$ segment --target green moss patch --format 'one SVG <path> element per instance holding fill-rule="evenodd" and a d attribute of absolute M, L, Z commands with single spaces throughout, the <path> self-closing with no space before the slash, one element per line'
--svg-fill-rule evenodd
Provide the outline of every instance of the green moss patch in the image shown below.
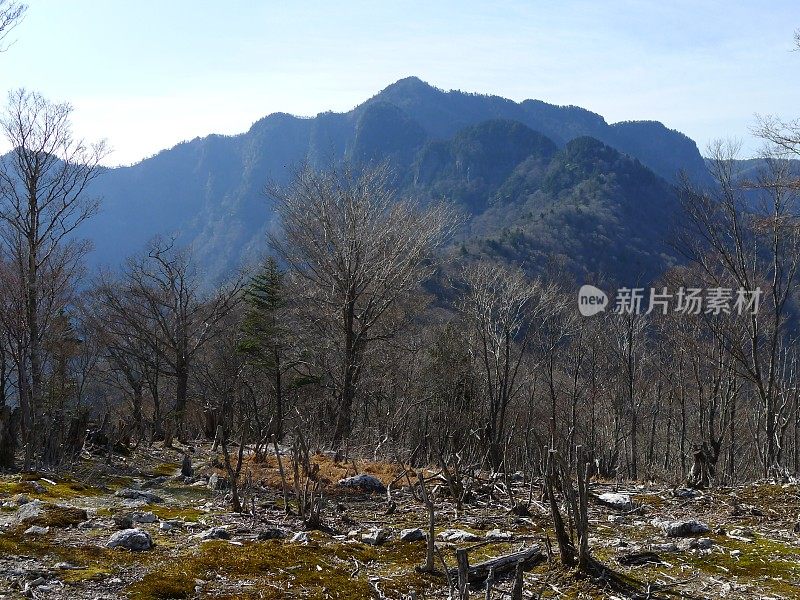
<path fill-rule="evenodd" d="M 154 475 L 161 476 L 169 476 L 174 475 L 178 472 L 180 468 L 180 464 L 176 463 L 169 462 L 167 463 L 162 463 L 155 466 L 152 471 Z"/>
<path fill-rule="evenodd" d="M 661 495 L 650 493 L 644 494 L 635 494 L 633 497 L 634 504 L 637 506 L 644 506 L 657 509 L 662 508 L 666 505 L 666 501 Z"/>
<path fill-rule="evenodd" d="M 89 545 L 77 545 L 55 544 L 45 538 L 34 538 L 22 535 L 19 531 L 0 534 L 0 554 L 8 556 L 17 556 L 22 555 L 43 558 L 50 557 L 53 562 L 66 562 L 81 568 L 59 571 L 58 578 L 67 583 L 78 583 L 85 581 L 102 579 L 114 573 L 119 566 L 130 564 L 142 559 L 130 553 L 113 551 L 104 547 Z"/>
<path fill-rule="evenodd" d="M 163 492 L 165 494 L 177 501 L 182 502 L 188 502 L 202 500 L 209 498 L 211 495 L 211 491 L 206 487 L 197 487 L 180 484 L 181 485 L 167 485 L 160 488 Z"/>
<path fill-rule="evenodd" d="M 76 569 L 63 570 L 58 573 L 58 579 L 67 584 L 76 584 L 88 581 L 97 581 L 102 580 L 111 575 L 113 571 L 112 567 L 102 564 L 91 564 L 91 565 Z"/>
<path fill-rule="evenodd" d="M 19 481 L 8 481 L 0 483 L 0 494 L 7 496 L 12 496 L 18 494 L 24 494 L 32 498 L 44 500 L 50 499 L 59 500 L 90 496 L 92 497 L 102 495 L 103 491 L 96 487 L 73 481 L 66 480 L 58 482 L 54 485 L 44 482 L 40 482 L 42 492 L 38 491 L 34 485 L 34 480 L 25 479 L 23 474 L 23 479 Z"/>
<path fill-rule="evenodd" d="M 253 597 L 268 598 L 367 598 L 371 596 L 368 580 L 369 574 L 380 574 L 382 590 L 405 593 L 411 588 L 421 591 L 426 585 L 426 577 L 416 573 L 413 568 L 423 562 L 425 551 L 424 544 L 388 544 L 377 549 L 360 543 L 312 543 L 304 545 L 272 540 L 263 542 L 251 542 L 240 546 L 221 541 L 208 542 L 201 545 L 192 553 L 158 566 L 129 588 L 130 597 L 135 600 L 166 598 L 185 598 L 194 596 L 195 580 L 214 581 L 218 576 L 250 583 L 243 597 L 252 590 Z"/>
<path fill-rule="evenodd" d="M 103 484 L 109 488 L 112 492 L 122 488 L 131 487 L 134 481 L 134 478 L 130 476 L 112 475 L 103 477 Z"/>
<path fill-rule="evenodd" d="M 26 528 L 35 525 L 43 527 L 67 527 L 76 525 L 88 519 L 87 512 L 83 509 L 67 506 L 63 506 L 51 504 L 44 504 L 42 513 L 35 517 L 26 520 L 18 526 Z"/>
<path fill-rule="evenodd" d="M 718 546 L 710 553 L 688 553 L 680 558 L 693 567 L 715 576 L 735 577 L 747 582 L 760 585 L 764 589 L 772 593 L 794 597 L 800 596 L 800 549 L 779 541 L 758 537 L 749 543 L 721 536 L 712 538 Z M 731 556 L 730 552 L 736 550 L 742 551 L 738 557 Z"/>
<path fill-rule="evenodd" d="M 649 565 L 632 569 L 621 568 L 615 561 L 619 554 L 611 547 L 598 547 L 593 552 L 599 560 L 623 572 L 630 582 L 656 580 L 663 574 L 685 579 L 692 571 L 699 572 L 728 581 L 737 581 L 758 587 L 763 592 L 774 596 L 795 598 L 800 596 L 800 548 L 779 541 L 758 537 L 750 543 L 723 536 L 709 536 L 715 544 L 709 552 L 689 551 L 660 554 L 666 565 Z M 741 551 L 737 557 L 730 554 L 735 550 Z"/>
<path fill-rule="evenodd" d="M 196 522 L 202 517 L 207 517 L 211 513 L 192 507 L 179 507 L 149 504 L 140 509 L 143 511 L 148 511 L 152 512 L 161 520 L 169 520 L 176 519 L 186 521 Z"/>

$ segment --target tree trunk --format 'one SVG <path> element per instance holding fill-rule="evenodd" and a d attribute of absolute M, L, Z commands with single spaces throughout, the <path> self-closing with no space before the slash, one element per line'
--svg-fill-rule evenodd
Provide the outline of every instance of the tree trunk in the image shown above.
<path fill-rule="evenodd" d="M 186 408 L 187 404 L 188 384 L 188 365 L 180 358 L 176 367 L 176 390 L 175 421 L 175 432 L 179 441 L 183 441 L 183 427 Z"/>
<path fill-rule="evenodd" d="M 274 426 L 273 424 L 274 434 L 278 440 L 282 440 L 283 436 L 283 399 L 282 378 L 280 356 L 280 348 L 275 344 L 274 349 L 275 368 L 274 379 L 276 404 Z"/>
<path fill-rule="evenodd" d="M 143 436 L 143 413 L 142 409 L 143 399 L 143 384 L 140 382 L 133 387 L 133 408 L 134 430 L 138 444 Z"/>
<path fill-rule="evenodd" d="M 555 534 L 558 543 L 561 560 L 563 565 L 567 567 L 575 566 L 575 549 L 566 528 L 556 500 L 555 491 L 559 483 L 556 475 L 559 468 L 557 464 L 557 453 L 551 449 L 548 461 L 549 462 L 546 479 L 545 479 Z"/>
<path fill-rule="evenodd" d="M 352 408 L 355 397 L 355 392 L 358 376 L 359 368 L 356 356 L 352 356 L 346 363 L 343 376 L 343 387 L 337 413 L 335 417 L 335 426 L 333 438 L 334 443 L 337 444 L 349 437 L 352 430 Z"/>
<path fill-rule="evenodd" d="M 38 439 L 43 424 L 39 423 L 42 413 L 41 379 L 42 375 L 39 321 L 38 316 L 38 280 L 37 247 L 38 228 L 34 226 L 32 233 L 28 237 L 28 261 L 26 277 L 27 296 L 26 301 L 26 314 L 28 329 L 28 354 L 30 362 L 30 390 L 31 429 L 28 436 L 30 445 L 26 450 L 30 455 L 34 454 L 41 443 Z M 38 221 L 38 208 L 36 195 L 32 194 L 29 200 L 29 208 L 32 221 Z M 26 463 L 30 461 L 26 458 Z"/>
<path fill-rule="evenodd" d="M 17 441 L 18 430 L 21 414 L 20 409 L 14 409 L 7 405 L 3 405 L 0 409 L 0 468 L 13 470 L 15 466 L 15 452 Z"/>

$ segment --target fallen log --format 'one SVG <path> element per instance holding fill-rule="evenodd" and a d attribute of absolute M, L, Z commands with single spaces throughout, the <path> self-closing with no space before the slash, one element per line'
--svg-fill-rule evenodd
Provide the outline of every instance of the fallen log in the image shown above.
<path fill-rule="evenodd" d="M 546 560 L 539 545 L 534 545 L 529 548 L 510 554 L 485 561 L 474 565 L 470 565 L 467 572 L 467 581 L 471 584 L 483 582 L 488 578 L 490 571 L 494 571 L 494 576 L 496 577 L 515 570 L 518 562 L 522 561 L 523 567 L 526 570 Z M 450 569 L 451 576 L 458 577 L 458 569 Z"/>

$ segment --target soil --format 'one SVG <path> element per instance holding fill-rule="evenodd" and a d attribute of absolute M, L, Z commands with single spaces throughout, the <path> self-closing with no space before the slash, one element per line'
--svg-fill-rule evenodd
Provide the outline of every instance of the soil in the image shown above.
<path fill-rule="evenodd" d="M 322 495 L 320 527 L 308 531 L 303 519 L 284 510 L 282 484 L 274 455 L 258 463 L 249 458 L 243 470 L 248 485 L 246 514 L 231 513 L 229 490 L 210 490 L 207 481 L 212 472 L 224 479 L 220 458 L 208 445 L 142 448 L 107 465 L 104 457 L 85 454 L 78 462 L 60 471 L 2 475 L 0 481 L 0 598 L 136 599 L 165 598 L 448 598 L 448 579 L 443 572 L 423 574 L 416 569 L 425 562 L 426 541 L 400 542 L 400 530 L 427 526 L 427 512 L 413 492 L 416 472 L 396 463 L 362 460 L 338 462 L 333 455 L 318 453 L 311 458 Z M 628 494 L 634 507 L 618 510 L 595 501 L 590 508 L 591 552 L 604 568 L 587 578 L 560 565 L 547 508 L 540 501 L 540 483 L 518 474 L 511 478 L 514 501 L 531 499 L 528 516 L 515 515 L 502 477 L 495 481 L 484 473 L 475 482 L 472 496 L 457 516 L 446 484 L 426 469 L 436 510 L 436 533 L 453 528 L 473 534 L 473 541 L 437 542 L 441 559 L 451 568 L 456 566 L 455 549 L 468 547 L 471 564 L 538 545 L 545 558 L 523 575 L 526 598 L 800 598 L 800 534 L 796 533 L 800 511 L 800 485 L 764 483 L 699 491 L 674 490 L 658 484 L 592 481 L 591 495 L 613 492 Z M 151 534 L 153 548 L 141 552 L 106 548 L 109 537 L 118 530 L 113 517 L 126 513 L 153 513 L 155 521 L 132 525 Z M 363 493 L 336 485 L 340 479 L 366 472 L 391 487 L 392 510 L 384 493 Z M 708 526 L 709 532 L 683 538 L 668 538 L 659 522 L 697 520 Z M 18 506 L 37 499 L 46 503 L 46 513 L 35 522 L 47 532 L 27 533 L 30 522 L 19 523 Z M 123 488 L 148 490 L 164 500 L 125 499 L 114 494 Z M 291 458 L 288 452 L 281 457 L 288 479 L 290 507 L 295 509 Z M 385 530 L 389 538 L 376 546 L 364 542 L 362 536 L 378 528 Z M 179 475 L 183 452 L 191 453 L 195 474 L 188 479 Z M 513 581 L 496 581 L 492 598 L 507 598 Z M 212 527 L 223 527 L 225 539 L 202 539 Z M 495 529 L 510 539 L 477 542 Z M 473 598 L 486 598 L 485 586 L 479 583 L 471 590 Z M 86 510 L 88 521 L 77 523 L 74 508 Z"/>

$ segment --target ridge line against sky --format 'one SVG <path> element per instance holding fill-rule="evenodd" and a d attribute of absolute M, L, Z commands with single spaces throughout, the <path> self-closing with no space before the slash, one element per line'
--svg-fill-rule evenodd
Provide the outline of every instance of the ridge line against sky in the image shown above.
<path fill-rule="evenodd" d="M 800 26 L 800 5 L 794 0 L 774 0 L 766 10 L 753 3 L 675 0 L 668 5 L 637 0 L 540 2 L 421 2 L 371 3 L 351 0 L 337 4 L 314 1 L 291 7 L 277 2 L 187 0 L 155 1 L 30 0 L 26 20 L 13 32 L 14 44 L 0 56 L 0 90 L 24 86 L 73 105 L 76 134 L 89 139 L 107 138 L 114 151 L 106 164 L 130 164 L 182 141 L 213 133 L 236 134 L 247 131 L 253 122 L 275 111 L 310 117 L 324 111 L 346 112 L 397 80 L 414 74 L 435 87 L 491 94 L 519 101 L 530 98 L 560 105 L 577 105 L 602 115 L 609 123 L 631 120 L 657 120 L 694 138 L 701 150 L 715 137 L 742 138 L 745 156 L 756 153 L 760 144 L 748 134 L 756 113 L 792 118 L 800 115 L 800 53 L 791 51 L 793 30 Z"/>

